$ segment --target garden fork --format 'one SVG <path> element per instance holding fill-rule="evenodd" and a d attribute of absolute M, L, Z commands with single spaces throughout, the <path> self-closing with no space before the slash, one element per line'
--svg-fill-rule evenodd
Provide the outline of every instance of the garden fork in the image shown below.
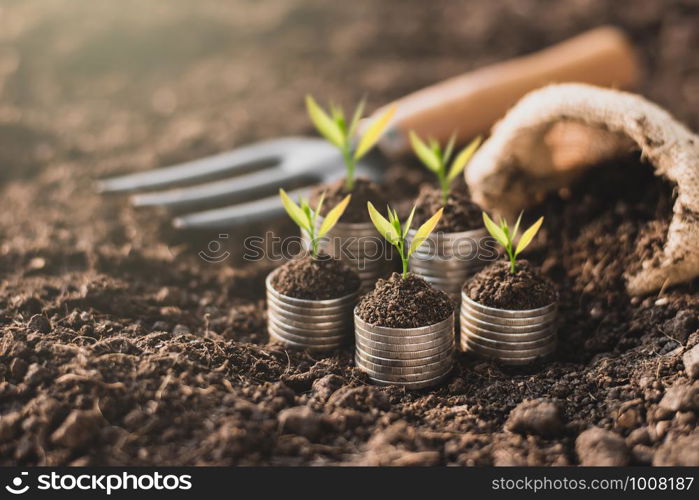
<path fill-rule="evenodd" d="M 357 175 L 380 181 L 386 156 L 393 157 L 409 150 L 408 132 L 413 129 L 420 135 L 446 141 L 455 131 L 460 142 L 487 131 L 504 113 L 526 93 L 549 83 L 570 81 L 625 88 L 633 87 L 637 83 L 639 72 L 635 54 L 624 34 L 612 27 L 601 27 L 539 52 L 487 67 L 452 78 L 404 97 L 389 105 L 397 109 L 392 121 L 379 143 L 379 150 L 364 156 L 357 166 Z M 334 181 L 344 176 L 344 166 L 339 150 L 319 138 L 288 137 L 259 142 L 228 152 L 166 168 L 103 180 L 98 184 L 101 192 L 132 193 L 131 202 L 136 206 L 164 206 L 180 214 L 172 221 L 176 228 L 227 228 L 271 219 L 282 213 L 283 209 L 275 193 L 279 187 L 296 187 Z M 373 115 L 378 116 L 386 110 L 384 106 Z M 212 205 L 220 208 L 201 210 Z M 296 190 L 293 195 L 304 191 Z"/>

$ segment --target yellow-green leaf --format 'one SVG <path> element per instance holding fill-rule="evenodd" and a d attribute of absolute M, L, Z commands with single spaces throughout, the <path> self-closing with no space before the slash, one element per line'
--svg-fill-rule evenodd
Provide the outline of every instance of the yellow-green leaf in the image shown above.
<path fill-rule="evenodd" d="M 340 203 L 328 212 L 323 221 L 318 232 L 318 238 L 322 237 L 330 231 L 338 221 L 344 212 L 350 201 L 352 195 L 347 195 Z"/>
<path fill-rule="evenodd" d="M 407 256 L 409 257 L 414 251 L 418 249 L 423 242 L 432 232 L 438 223 L 442 216 L 443 208 L 439 208 L 441 209 L 436 213 L 417 230 L 413 239 L 409 250 Z"/>
<path fill-rule="evenodd" d="M 425 144 L 414 131 L 410 131 L 409 136 L 412 148 L 417 157 L 433 172 L 438 172 L 442 166 L 439 158 L 432 149 Z"/>
<path fill-rule="evenodd" d="M 392 224 L 377 211 L 371 202 L 368 202 L 367 204 L 370 217 L 377 230 L 389 243 L 393 244 L 397 242 L 400 236 L 396 231 Z"/>
<path fill-rule="evenodd" d="M 464 169 L 482 141 L 480 136 L 475 139 L 458 154 L 451 166 L 447 179 L 450 182 L 456 178 Z"/>
<path fill-rule="evenodd" d="M 405 239 L 405 237 L 410 229 L 412 222 L 416 209 L 416 205 L 414 205 L 408 218 L 405 223 L 403 227 L 403 236 Z"/>
<path fill-rule="evenodd" d="M 358 105 L 353 115 L 349 128 L 348 132 L 350 136 L 354 135 L 357 129 L 359 122 L 362 117 L 365 106 L 366 100 L 363 98 Z"/>
<path fill-rule="evenodd" d="M 345 142 L 345 137 L 340 127 L 317 103 L 312 96 L 308 95 L 306 97 L 306 105 L 309 116 L 319 133 L 338 148 L 344 148 Z"/>
<path fill-rule="evenodd" d="M 312 215 L 312 224 L 315 228 L 317 218 L 319 215 L 322 209 L 323 204 L 325 199 L 326 192 L 324 191 L 323 191 L 316 206 L 315 210 L 313 210 Z"/>
<path fill-rule="evenodd" d="M 540 217 L 537 221 L 524 232 L 517 245 L 517 248 L 515 252 L 515 257 L 528 246 L 531 242 L 539 230 L 543 222 L 543 217 Z"/>
<path fill-rule="evenodd" d="M 496 224 L 490 218 L 484 211 L 483 214 L 483 218 L 485 226 L 490 235 L 498 241 L 502 246 L 507 248 L 509 243 L 506 235 L 502 229 Z"/>
<path fill-rule="evenodd" d="M 512 230 L 511 239 L 514 240 L 517 236 L 521 222 L 522 217 L 523 215 L 523 211 L 521 211 L 516 222 L 514 227 Z"/>
<path fill-rule="evenodd" d="M 287 194 L 284 190 L 280 188 L 279 192 L 282 203 L 287 213 L 294 222 L 302 229 L 309 231 L 311 230 L 310 223 L 307 216 L 304 212 Z"/>
<path fill-rule="evenodd" d="M 447 163 L 451 157 L 453 150 L 456 138 L 456 134 L 457 133 L 453 132 L 450 137 L 445 148 L 443 155 L 443 163 Z"/>
<path fill-rule="evenodd" d="M 372 123 L 360 140 L 354 155 L 355 160 L 357 160 L 364 156 L 375 144 L 379 139 L 396 112 L 397 107 L 394 105 Z"/>

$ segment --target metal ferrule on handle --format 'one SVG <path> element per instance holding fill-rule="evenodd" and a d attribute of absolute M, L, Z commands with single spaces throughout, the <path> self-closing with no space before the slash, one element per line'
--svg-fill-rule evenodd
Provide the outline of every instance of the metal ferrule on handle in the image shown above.
<path fill-rule="evenodd" d="M 488 307 L 474 301 L 463 291 L 462 296 L 460 319 L 460 342 L 462 351 L 470 351 L 481 357 L 493 359 L 507 365 L 526 365 L 547 357 L 555 351 L 557 339 L 556 330 L 557 301 L 542 308 L 527 310 L 510 310 Z"/>
<path fill-rule="evenodd" d="M 453 367 L 454 339 L 454 316 L 453 312 L 447 319 L 435 324 L 417 328 L 391 328 L 372 325 L 361 319 L 355 311 L 354 319 L 355 327 L 355 362 L 358 368 L 364 372 L 376 383 L 384 385 L 399 385 L 409 389 L 419 389 L 437 385 L 447 377 Z"/>
<path fill-rule="evenodd" d="M 271 282 L 278 269 L 268 275 L 266 279 L 266 289 L 268 309 L 268 332 L 271 339 L 281 342 L 290 347 L 301 348 L 317 351 L 325 351 L 337 349 L 348 343 L 351 338 L 352 320 L 352 313 L 358 298 L 358 291 L 340 298 L 324 300 L 314 300 L 293 298 L 282 294 L 275 290 Z"/>

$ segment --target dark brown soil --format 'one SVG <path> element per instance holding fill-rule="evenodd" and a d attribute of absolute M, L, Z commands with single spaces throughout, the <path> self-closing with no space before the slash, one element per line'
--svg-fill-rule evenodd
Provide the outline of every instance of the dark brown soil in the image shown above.
<path fill-rule="evenodd" d="M 499 261 L 489 265 L 476 274 L 464 287 L 469 297 L 480 304 L 490 307 L 514 310 L 534 309 L 546 306 L 554 302 L 557 296 L 555 288 L 551 281 L 543 277 L 535 267 L 525 260 L 519 260 L 517 265 L 515 274 L 510 273 L 510 262 Z"/>
<path fill-rule="evenodd" d="M 479 206 L 472 202 L 467 191 L 463 189 L 452 189 L 445 205 L 442 201 L 442 195 L 440 189 L 427 185 L 422 188 L 416 201 L 416 208 L 413 226 L 415 229 L 425 222 L 441 208 L 444 207 L 443 215 L 434 231 L 449 233 L 467 231 L 483 227 L 482 210 Z"/>
<path fill-rule="evenodd" d="M 381 188 L 377 184 L 366 179 L 360 177 L 355 179 L 354 187 L 351 193 L 352 197 L 341 219 L 341 222 L 351 223 L 370 222 L 366 203 L 370 202 L 382 211 L 385 206 L 387 200 L 381 192 Z M 317 186 L 313 190 L 311 196 L 311 205 L 315 207 L 321 194 L 325 191 L 325 198 L 323 206 L 321 209 L 321 215 L 325 215 L 345 198 L 348 193 L 345 189 L 345 181 L 342 179 L 330 184 Z"/>
<path fill-rule="evenodd" d="M 267 343 L 264 279 L 277 262 L 242 260 L 242 240 L 252 233 L 297 234 L 289 220 L 229 234 L 231 257 L 219 264 L 197 256 L 217 234 L 176 234 L 164 212 L 129 208 L 124 197 L 101 198 L 92 191 L 96 177 L 147 169 L 226 150 L 250 141 L 286 134 L 314 134 L 302 105 L 305 93 L 349 105 L 368 95 L 369 110 L 427 84 L 485 64 L 535 50 L 603 22 L 624 27 L 638 47 L 647 72 L 641 91 L 695 129 L 699 129 L 699 30 L 699 6 L 693 1 L 526 0 L 495 2 L 389 0 L 252 2 L 248 1 L 92 2 L 28 0 L 3 3 L 4 32 L 0 49 L 0 449 L 1 465 L 321 465 L 550 465 L 608 463 L 699 465 L 696 390 L 681 355 L 698 344 L 699 280 L 646 297 L 628 297 L 622 275 L 655 245 L 672 213 L 672 191 L 636 156 L 602 165 L 571 188 L 551 196 L 527 215 L 547 217 L 540 246 L 527 249 L 527 257 L 559 289 L 559 346 L 550 363 L 514 371 L 461 353 L 449 378 L 441 387 L 421 392 L 374 386 L 353 364 L 351 349 L 322 356 Z M 410 204 L 428 173 L 421 167 L 396 162 L 388 167 L 384 190 L 390 202 Z"/>
<path fill-rule="evenodd" d="M 373 325 L 396 328 L 414 328 L 435 324 L 448 318 L 454 308 L 447 294 L 430 286 L 425 280 L 411 273 L 404 278 L 398 273 L 394 273 L 386 280 L 381 279 L 376 283 L 375 288 L 361 298 L 356 311 L 360 318 Z"/>
<path fill-rule="evenodd" d="M 331 258 L 326 254 L 320 253 L 316 258 L 307 255 L 288 262 L 279 268 L 272 280 L 272 287 L 281 294 L 296 298 L 318 300 L 340 298 L 354 292 L 359 288 L 360 282 L 357 273 L 339 260 Z"/>

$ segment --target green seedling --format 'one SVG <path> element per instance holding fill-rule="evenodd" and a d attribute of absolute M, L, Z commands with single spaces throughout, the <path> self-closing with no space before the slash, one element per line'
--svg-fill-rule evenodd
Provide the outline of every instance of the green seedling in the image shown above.
<path fill-rule="evenodd" d="M 294 222 L 299 226 L 301 230 L 307 233 L 311 243 L 311 254 L 313 258 L 317 258 L 319 247 L 319 241 L 324 236 L 333 228 L 345 210 L 352 196 L 348 194 L 340 203 L 328 212 L 319 228 L 317 228 L 316 222 L 324 200 L 325 194 L 322 194 L 314 211 L 310 208 L 308 200 L 304 198 L 300 199 L 300 204 L 295 203 L 282 188 L 279 192 L 283 205 L 287 213 Z"/>
<path fill-rule="evenodd" d="M 539 230 L 543 222 L 544 217 L 541 217 L 523 233 L 515 247 L 514 242 L 517 237 L 523 212 L 519 216 L 513 228 L 510 229 L 506 220 L 501 217 L 499 226 L 483 211 L 483 218 L 485 226 L 490 235 L 499 243 L 503 246 L 510 260 L 510 273 L 516 274 L 516 264 L 518 255 L 529 245 Z"/>
<path fill-rule="evenodd" d="M 418 248 L 434 229 L 442 216 L 443 207 L 436 213 L 417 230 L 412 240 L 410 247 L 406 250 L 405 239 L 411 226 L 415 210 L 414 206 L 404 225 L 402 227 L 397 214 L 395 210 L 387 206 L 388 219 L 384 218 L 375 208 L 370 201 L 368 204 L 368 210 L 372 221 L 379 233 L 392 245 L 396 247 L 400 255 L 402 262 L 402 277 L 405 278 L 408 271 L 408 260 L 410 256 Z"/>
<path fill-rule="evenodd" d="M 344 111 L 339 107 L 331 104 L 329 113 L 320 107 L 312 96 L 306 95 L 306 102 L 307 111 L 315 127 L 322 136 L 341 151 L 346 168 L 345 187 L 345 192 L 351 192 L 354 187 L 356 164 L 377 142 L 385 130 L 396 111 L 395 105 L 390 108 L 370 124 L 355 146 L 354 138 L 358 131 L 359 124 L 364 110 L 365 100 L 361 101 L 355 110 L 350 122 L 346 121 Z"/>
<path fill-rule="evenodd" d="M 426 142 L 421 139 L 413 130 L 409 134 L 412 148 L 414 152 L 424 165 L 437 176 L 442 193 L 442 204 L 446 204 L 450 193 L 450 186 L 457 176 L 462 172 L 482 141 L 480 136 L 473 140 L 463 149 L 459 153 L 455 158 L 450 167 L 448 167 L 453 151 L 455 139 L 455 135 L 452 135 L 444 151 L 438 142 L 431 138 Z"/>

